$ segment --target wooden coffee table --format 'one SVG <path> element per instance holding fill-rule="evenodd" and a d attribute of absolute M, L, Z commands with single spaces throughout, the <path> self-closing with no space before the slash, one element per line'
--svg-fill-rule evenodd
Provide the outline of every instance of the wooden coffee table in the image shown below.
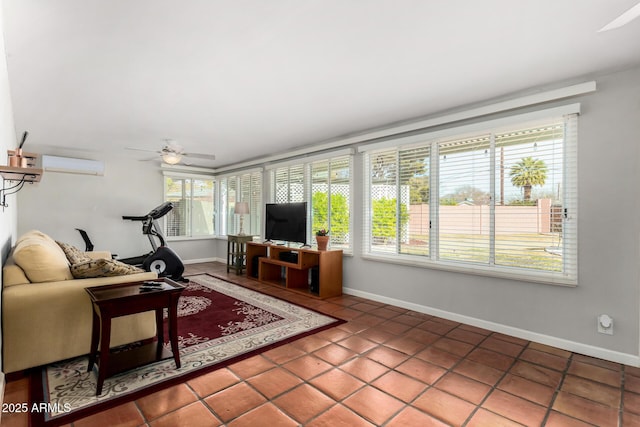
<path fill-rule="evenodd" d="M 90 287 L 85 289 L 90 296 L 93 306 L 93 315 L 91 349 L 89 357 L 88 372 L 92 370 L 95 363 L 98 362 L 98 378 L 96 396 L 101 394 L 104 381 L 107 377 L 157 361 L 173 357 L 177 368 L 181 367 L 179 355 L 177 329 L 177 308 L 179 296 L 185 287 L 167 278 L 160 278 L 152 281 L 162 283 L 162 288 L 151 290 L 141 290 L 141 286 L 146 282 L 134 282 L 112 285 Z M 145 312 L 155 310 L 156 318 L 157 342 L 151 342 L 126 350 L 115 352 L 110 352 L 111 320 L 116 317 Z M 169 318 L 169 336 L 172 351 L 164 350 L 163 345 L 164 339 L 163 316 L 164 308 L 168 308 Z M 101 346 L 98 352 L 98 342 Z"/>

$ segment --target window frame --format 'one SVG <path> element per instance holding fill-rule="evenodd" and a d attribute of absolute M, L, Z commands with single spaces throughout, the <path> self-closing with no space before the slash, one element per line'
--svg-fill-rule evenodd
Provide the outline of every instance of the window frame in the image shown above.
<path fill-rule="evenodd" d="M 208 239 L 214 239 L 216 236 L 217 225 L 215 220 L 217 203 L 217 182 L 215 177 L 211 175 L 192 174 L 181 172 L 163 171 L 163 201 L 168 201 L 167 193 L 168 189 L 167 184 L 167 178 L 182 180 L 191 180 L 191 188 L 188 198 L 185 197 L 189 204 L 189 233 L 184 235 L 170 236 L 168 230 L 168 222 L 166 218 L 163 218 L 162 230 L 167 241 L 199 240 Z M 210 218 L 212 230 L 212 234 L 200 235 L 193 235 L 193 194 L 194 188 L 192 183 L 197 180 L 202 181 L 211 181 L 212 213 L 212 217 Z"/>
<path fill-rule="evenodd" d="M 362 257 L 365 259 L 494 277 L 499 277 L 534 282 L 567 286 L 577 286 L 577 261 L 577 118 L 580 108 L 578 103 L 570 105 L 460 126 L 432 132 L 426 132 L 402 137 L 390 138 L 385 141 L 361 146 L 357 150 L 363 154 L 363 200 Z M 525 127 L 534 123 L 551 121 L 555 119 L 564 119 L 563 186 L 563 205 L 564 211 L 563 232 L 563 258 L 562 271 L 558 272 L 515 267 L 491 263 L 485 264 L 470 262 L 444 260 L 439 258 L 441 240 L 439 233 L 440 182 L 439 143 L 445 139 L 460 138 L 487 133 L 498 133 L 506 129 Z M 371 236 L 373 212 L 372 207 L 372 157 L 378 153 L 396 153 L 425 146 L 429 147 L 430 214 L 429 247 L 428 255 L 413 255 L 401 253 L 398 242 L 394 251 L 384 252 L 375 250 L 372 246 Z M 491 182 L 491 192 L 492 222 L 495 222 L 495 182 Z M 491 152 L 490 176 L 495 174 L 495 152 Z M 491 232 L 491 240 L 495 237 L 495 227 Z M 396 212 L 396 223 L 400 224 Z M 396 196 L 399 206 L 400 197 Z"/>

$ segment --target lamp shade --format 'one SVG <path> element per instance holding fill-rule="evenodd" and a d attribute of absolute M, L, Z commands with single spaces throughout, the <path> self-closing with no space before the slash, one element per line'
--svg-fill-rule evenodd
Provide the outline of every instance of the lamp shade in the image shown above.
<path fill-rule="evenodd" d="M 250 213 L 249 206 L 248 202 L 236 202 L 235 204 L 234 213 L 242 215 Z"/>

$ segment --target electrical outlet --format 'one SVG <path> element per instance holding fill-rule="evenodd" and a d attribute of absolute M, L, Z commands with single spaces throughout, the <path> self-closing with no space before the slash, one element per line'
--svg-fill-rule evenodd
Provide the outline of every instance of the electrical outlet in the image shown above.
<path fill-rule="evenodd" d="M 613 335 L 613 318 L 606 314 L 602 314 L 597 317 L 597 324 L 598 332 L 604 334 Z"/>

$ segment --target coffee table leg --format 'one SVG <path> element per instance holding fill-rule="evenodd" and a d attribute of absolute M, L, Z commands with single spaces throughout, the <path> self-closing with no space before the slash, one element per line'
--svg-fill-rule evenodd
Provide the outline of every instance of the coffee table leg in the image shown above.
<path fill-rule="evenodd" d="M 87 372 L 91 372 L 96 361 L 97 354 L 98 350 L 98 344 L 100 333 L 100 319 L 96 311 L 95 305 L 93 308 L 92 329 L 91 345 L 90 350 L 88 369 Z"/>
<path fill-rule="evenodd" d="M 176 296 L 172 296 L 171 301 L 169 305 L 169 336 L 171 344 L 174 360 L 178 370 L 181 366 L 179 351 L 178 339 L 177 326 L 177 308 L 179 295 L 174 295 Z"/>
<path fill-rule="evenodd" d="M 111 321 L 111 317 L 106 313 L 102 313 L 102 327 L 100 347 L 100 356 L 96 396 L 100 395 L 102 392 L 103 384 L 107 374 L 109 364 L 110 352 Z"/>
<path fill-rule="evenodd" d="M 163 308 L 157 308 L 155 311 L 156 318 L 157 340 L 158 340 L 157 345 L 156 359 L 159 360 L 161 359 L 164 342 L 164 338 L 163 315 Z"/>

